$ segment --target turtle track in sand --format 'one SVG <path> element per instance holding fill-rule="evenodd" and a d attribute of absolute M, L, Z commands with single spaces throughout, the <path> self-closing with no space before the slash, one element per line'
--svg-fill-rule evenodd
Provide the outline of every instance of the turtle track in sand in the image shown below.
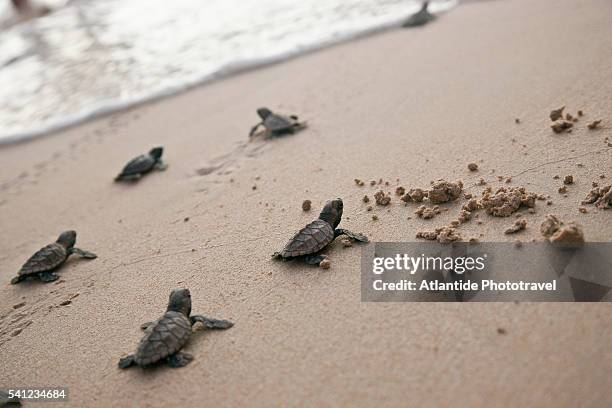
<path fill-rule="evenodd" d="M 255 158 L 262 154 L 267 145 L 264 141 L 252 141 L 250 142 L 239 142 L 235 148 L 230 152 L 216 157 L 195 169 L 195 177 L 205 177 L 214 174 L 218 176 L 227 176 L 235 172 L 240 168 L 242 163 L 246 160 Z"/>
<path fill-rule="evenodd" d="M 92 293 L 95 282 L 92 275 L 79 280 L 73 281 L 69 283 L 61 278 L 55 282 L 46 284 L 35 281 L 22 282 L 22 285 L 27 285 L 25 294 L 20 297 L 18 301 L 0 312 L 0 347 L 20 335 L 32 325 L 43 319 L 50 314 L 57 311 L 56 309 L 73 304 L 74 299 Z"/>

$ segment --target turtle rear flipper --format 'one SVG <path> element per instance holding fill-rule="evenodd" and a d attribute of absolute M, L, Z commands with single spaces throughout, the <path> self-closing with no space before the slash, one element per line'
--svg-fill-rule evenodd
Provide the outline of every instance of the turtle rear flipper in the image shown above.
<path fill-rule="evenodd" d="M 370 241 L 369 240 L 365 235 L 357 233 L 352 232 L 344 229 L 338 228 L 334 231 L 335 238 L 339 236 L 344 235 L 353 240 L 366 243 Z"/>
<path fill-rule="evenodd" d="M 154 324 L 157 322 L 146 322 L 144 323 L 139 327 L 143 330 L 146 330 Z"/>
<path fill-rule="evenodd" d="M 142 175 L 140 174 L 135 174 L 129 175 L 119 174 L 115 179 L 116 182 L 123 181 L 136 181 L 140 179 Z"/>
<path fill-rule="evenodd" d="M 218 329 L 222 330 L 231 328 L 233 326 L 233 322 L 226 320 L 220 320 L 199 315 L 193 315 L 189 317 L 193 326 L 196 322 L 200 322 L 208 329 Z"/>
<path fill-rule="evenodd" d="M 122 369 L 125 369 L 133 365 L 135 365 L 135 362 L 134 355 L 129 355 L 129 356 L 122 358 L 119 360 L 118 367 Z"/>
<path fill-rule="evenodd" d="M 79 248 L 73 247 L 70 251 L 71 253 L 83 258 L 90 259 L 96 259 L 97 255 L 93 253 Z"/>
<path fill-rule="evenodd" d="M 14 396 L 10 396 L 10 394 L 6 391 L 2 389 L 0 389 L 0 407 L 18 406 L 22 406 L 20 399 L 20 398 Z"/>
<path fill-rule="evenodd" d="M 178 368 L 183 367 L 190 363 L 194 358 L 192 355 L 188 353 L 179 352 L 167 357 L 167 364 L 172 368 Z"/>
<path fill-rule="evenodd" d="M 39 279 L 43 282 L 47 283 L 52 282 L 60 278 L 59 277 L 57 274 L 56 274 L 52 272 L 41 272 L 39 275 Z"/>
<path fill-rule="evenodd" d="M 316 266 L 320 266 L 321 262 L 327 259 L 327 256 L 323 255 L 313 254 L 312 255 L 308 255 L 303 258 L 304 262 L 310 265 Z"/>
<path fill-rule="evenodd" d="M 25 275 L 18 275 L 11 280 L 11 284 L 17 284 L 23 280 L 26 279 L 27 276 Z"/>

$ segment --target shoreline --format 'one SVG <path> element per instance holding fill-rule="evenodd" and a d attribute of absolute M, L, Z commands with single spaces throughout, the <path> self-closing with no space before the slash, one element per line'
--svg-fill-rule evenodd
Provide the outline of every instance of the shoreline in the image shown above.
<path fill-rule="evenodd" d="M 612 96 L 609 12 L 612 6 L 607 0 L 569 0 L 533 2 L 506 0 L 502 2 L 479 2 L 457 7 L 442 20 L 418 30 L 391 30 L 225 79 L 25 143 L 0 147 L 0 326 L 0 354 L 3 358 L 0 386 L 69 387 L 67 406 L 167 405 L 283 406 L 403 406 L 408 399 L 415 406 L 577 406 L 609 406 L 611 318 L 607 304 L 565 303 L 364 303 L 360 298 L 361 247 L 332 243 L 325 251 L 332 263 L 328 270 L 270 260 L 293 233 L 315 218 L 326 201 L 341 196 L 345 209 L 340 227 L 366 234 L 372 243 L 416 241 L 416 233 L 447 225 L 457 217 L 467 198 L 439 204 L 440 213 L 427 220 L 414 215 L 419 204 L 402 202 L 394 192 L 398 186 L 428 188 L 432 179 L 463 180 L 463 192 L 479 196 L 485 187 L 524 187 L 530 192 L 552 197 L 516 212 L 528 222 L 526 228 L 510 236 L 503 233 L 517 218 L 495 217 L 483 212 L 458 228 L 463 240 L 476 237 L 482 242 L 541 241 L 540 224 L 549 213 L 582 224 L 587 242 L 612 242 L 610 210 L 577 210 L 593 182 L 611 183 L 612 149 L 606 144 L 612 135 Z M 195 331 L 184 351 L 193 354 L 195 360 L 184 369 L 118 370 L 118 359 L 134 352 L 142 334 L 139 325 L 163 314 L 172 288 L 190 288 L 194 313 L 234 321 L 235 327 L 223 332 Z M 77 246 L 98 254 L 94 261 L 68 260 L 55 283 L 26 282 L 10 286 L 9 281 L 31 254 L 69 228 L 77 231 Z M 248 142 L 248 131 L 258 120 L 255 110 L 263 106 L 307 120 L 308 128 L 288 137 Z M 112 182 L 128 159 L 163 144 L 167 171 L 151 173 L 133 185 Z M 564 104 L 569 112 L 585 111 L 571 133 L 555 134 L 550 127 L 549 112 Z M 387 207 L 363 202 L 381 189 L 392 197 Z M 603 127 L 589 131 L 587 122 L 602 118 Z M 574 176 L 565 193 L 558 192 L 566 175 Z M 301 210 L 305 199 L 312 200 L 312 211 Z M 478 171 L 469 171 L 468 163 L 478 163 Z"/>
<path fill-rule="evenodd" d="M 8 145 L 14 145 L 28 142 L 41 137 L 48 137 L 95 120 L 101 119 L 149 104 L 159 103 L 165 100 L 210 84 L 261 69 L 280 64 L 350 42 L 381 34 L 391 30 L 402 29 L 401 25 L 407 15 L 382 25 L 347 34 L 280 55 L 250 61 L 246 60 L 221 67 L 213 73 L 194 80 L 187 80 L 152 94 L 125 101 L 117 101 L 107 102 L 70 115 L 65 116 L 61 119 L 39 128 L 19 133 L 10 133 L 4 136 L 0 135 L 0 149 Z M 460 0 L 453 5 L 434 14 L 442 16 L 461 5 Z"/>

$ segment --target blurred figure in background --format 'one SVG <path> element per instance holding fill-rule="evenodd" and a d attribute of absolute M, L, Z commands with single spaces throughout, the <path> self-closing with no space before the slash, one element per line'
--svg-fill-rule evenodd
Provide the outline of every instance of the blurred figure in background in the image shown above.
<path fill-rule="evenodd" d="M 22 21 L 43 16 L 47 14 L 51 11 L 49 7 L 43 6 L 34 6 L 30 0 L 10 0 L 11 4 L 18 15 L 20 20 Z"/>
<path fill-rule="evenodd" d="M 408 18 L 406 22 L 401 27 L 415 27 L 424 25 L 436 18 L 436 16 L 430 13 L 428 10 L 429 1 L 424 1 L 421 10 Z"/>

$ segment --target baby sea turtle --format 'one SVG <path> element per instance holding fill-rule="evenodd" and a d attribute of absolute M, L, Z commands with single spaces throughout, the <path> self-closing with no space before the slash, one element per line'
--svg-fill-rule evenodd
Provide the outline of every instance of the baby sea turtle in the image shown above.
<path fill-rule="evenodd" d="M 44 282 L 51 282 L 56 280 L 60 277 L 53 272 L 62 265 L 70 255 L 75 254 L 83 258 L 94 259 L 98 256 L 90 252 L 74 247 L 76 240 L 76 232 L 71 230 L 61 233 L 56 242 L 50 244 L 42 248 L 29 258 L 21 268 L 16 277 L 12 279 L 11 283 L 16 284 L 30 277 L 37 277 Z"/>
<path fill-rule="evenodd" d="M 261 117 L 262 121 L 254 126 L 249 133 L 249 137 L 253 137 L 260 126 L 264 126 L 266 130 L 266 136 L 277 136 L 288 133 L 293 133 L 297 130 L 303 129 L 307 123 L 298 121 L 298 117 L 294 115 L 286 116 L 274 113 L 267 108 L 264 107 L 257 109 L 257 114 Z"/>
<path fill-rule="evenodd" d="M 162 161 L 161 157 L 163 153 L 163 147 L 156 147 L 151 149 L 148 154 L 139 155 L 128 162 L 120 173 L 115 179 L 115 181 L 129 180 L 133 181 L 138 179 L 143 175 L 155 169 L 160 170 L 165 170 L 168 166 Z"/>
<path fill-rule="evenodd" d="M 436 16 L 428 11 L 429 1 L 424 1 L 420 10 L 416 13 L 410 16 L 401 26 L 405 28 L 423 26 L 431 21 L 436 19 Z"/>
<path fill-rule="evenodd" d="M 164 360 L 169 366 L 175 368 L 185 366 L 193 360 L 193 356 L 187 353 L 181 353 L 180 349 L 185 345 L 192 332 L 192 326 L 199 321 L 208 329 L 227 329 L 233 326 L 232 322 L 225 320 L 219 320 L 197 315 L 191 315 L 191 297 L 188 289 L 176 289 L 171 292 L 166 313 L 161 318 L 154 322 L 146 323 L 140 326 L 146 332 L 134 354 L 120 359 L 118 366 L 123 369 L 135 365 L 146 367 Z"/>
<path fill-rule="evenodd" d="M 321 264 L 327 257 L 318 253 L 329 244 L 337 237 L 343 235 L 347 236 L 349 239 L 361 242 L 368 242 L 368 238 L 363 235 L 354 233 L 337 227 L 341 220 L 343 209 L 343 201 L 339 198 L 327 202 L 320 214 L 318 218 L 303 228 L 292 237 L 281 252 L 277 252 L 273 254 L 273 258 L 287 260 L 294 258 L 299 258 L 303 260 L 308 264 L 322 266 Z"/>

